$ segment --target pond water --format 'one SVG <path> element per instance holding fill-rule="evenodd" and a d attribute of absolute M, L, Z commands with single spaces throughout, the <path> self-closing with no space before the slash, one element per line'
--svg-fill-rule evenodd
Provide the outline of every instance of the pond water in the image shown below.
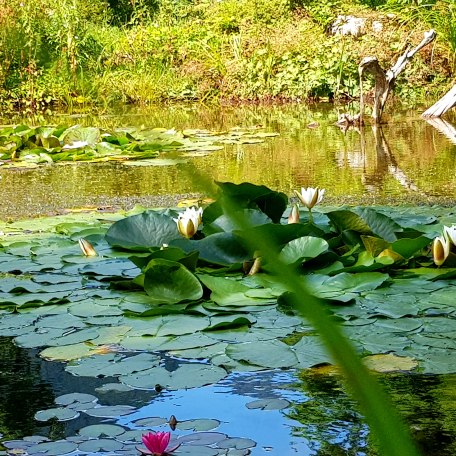
<path fill-rule="evenodd" d="M 357 412 L 355 404 L 346 394 L 337 376 L 316 370 L 299 375 L 296 371 L 275 370 L 252 373 L 233 374 L 214 385 L 175 392 L 155 392 L 134 389 L 114 392 L 103 389 L 103 385 L 112 385 L 116 378 L 76 377 L 66 372 L 61 363 L 50 363 L 37 358 L 36 351 L 17 348 L 9 338 L 0 338 L 0 428 L 7 448 L 26 451 L 30 454 L 44 454 L 33 450 L 38 435 L 56 441 L 82 443 L 85 429 L 95 429 L 95 425 L 109 424 L 140 435 L 148 430 L 144 423 L 154 423 L 155 430 L 169 430 L 168 418 L 173 415 L 181 422 L 196 421 L 189 423 L 201 431 L 223 433 L 232 438 L 242 438 L 247 450 L 236 452 L 233 448 L 229 454 L 276 455 L 372 455 L 376 454 L 369 446 L 368 429 Z M 415 439 L 420 445 L 424 456 L 454 456 L 456 449 L 456 436 L 454 403 L 456 392 L 456 375 L 408 375 L 390 374 L 380 379 L 411 428 Z M 74 392 L 93 395 L 101 405 L 109 406 L 128 405 L 132 407 L 127 415 L 99 418 L 81 412 L 75 419 L 42 423 L 33 419 L 37 412 L 55 407 L 55 399 Z M 127 444 L 120 452 L 87 451 L 82 454 L 137 454 Z M 198 447 L 197 451 L 187 454 L 219 454 L 209 447 Z M 67 453 L 58 448 L 48 453 L 57 455 Z M 109 433 L 106 429 L 104 439 L 108 441 Z M 174 435 L 186 434 L 178 429 Z"/>
<path fill-rule="evenodd" d="M 85 163 L 42 166 L 36 169 L 0 169 L 0 188 L 3 196 L 0 208 L 0 218 L 56 213 L 63 209 L 87 206 L 102 207 L 131 208 L 135 203 L 150 206 L 167 206 L 189 195 L 204 192 L 194 180 L 189 165 L 193 165 L 203 173 L 218 181 L 249 182 L 264 185 L 291 195 L 296 188 L 314 186 L 326 188 L 326 203 L 424 204 L 443 203 L 454 206 L 456 191 L 456 146 L 441 132 L 419 117 L 419 111 L 405 111 L 394 113 L 388 124 L 377 130 L 367 127 L 361 133 L 354 130 L 344 131 L 334 125 L 339 113 L 332 105 L 298 106 L 225 108 L 181 107 L 130 109 L 113 114 L 61 116 L 53 116 L 39 121 L 49 124 L 78 124 L 105 128 L 134 127 L 152 128 L 157 127 L 182 129 L 201 128 L 219 132 L 235 127 L 263 126 L 266 132 L 276 132 L 280 135 L 258 144 L 223 145 L 224 149 L 204 154 L 165 152 L 155 162 L 158 166 L 134 166 L 122 163 Z"/>
<path fill-rule="evenodd" d="M 325 202 L 332 204 L 429 204 L 456 205 L 456 145 L 434 127 L 421 119 L 416 111 L 394 112 L 388 124 L 379 129 L 366 128 L 362 133 L 354 130 L 344 131 L 334 125 L 339 112 L 331 106 L 285 106 L 228 108 L 180 107 L 133 109 L 101 115 L 51 116 L 45 122 L 101 126 L 108 129 L 129 126 L 176 128 L 205 128 L 216 132 L 235 127 L 263 126 L 266 131 L 280 134 L 259 144 L 225 145 L 223 149 L 206 154 L 162 153 L 158 166 L 131 165 L 120 163 L 66 164 L 27 169 L 0 169 L 0 184 L 3 200 L 0 210 L 0 220 L 59 213 L 65 210 L 83 207 L 131 208 L 136 204 L 151 206 L 167 206 L 204 193 L 189 171 L 192 165 L 215 180 L 263 184 L 289 194 L 302 186 L 318 186 L 326 189 Z M 63 363 L 45 361 L 38 357 L 38 351 L 16 347 L 10 338 L 0 337 L 0 439 L 5 445 L 5 454 L 68 454 L 78 447 L 80 454 L 128 455 L 137 454 L 135 440 L 150 429 L 169 430 L 168 418 L 173 414 L 180 422 L 175 435 L 185 435 L 190 431 L 207 433 L 192 445 L 184 446 L 181 454 L 199 456 L 223 454 L 236 455 L 376 455 L 370 446 L 368 429 L 336 375 L 317 371 L 302 373 L 292 369 L 232 373 L 216 384 L 187 390 L 165 391 L 113 388 L 116 378 L 77 377 L 65 371 Z M 408 375 L 392 374 L 379 377 L 410 427 L 425 456 L 448 456 L 456 454 L 456 375 Z M 71 392 L 92 395 L 66 420 L 41 422 L 35 419 L 36 413 L 52 408 Z M 115 407 L 103 417 L 91 412 L 90 402 Z M 84 431 L 105 444 L 98 449 L 88 444 Z M 46 438 L 62 442 L 60 447 L 43 447 Z M 166 360 L 171 369 L 184 361 L 172 357 Z M 114 428 L 93 428 L 98 424 L 118 426 Z M 225 434 L 224 439 L 217 441 L 217 433 Z M 124 413 L 123 405 L 131 407 Z"/>

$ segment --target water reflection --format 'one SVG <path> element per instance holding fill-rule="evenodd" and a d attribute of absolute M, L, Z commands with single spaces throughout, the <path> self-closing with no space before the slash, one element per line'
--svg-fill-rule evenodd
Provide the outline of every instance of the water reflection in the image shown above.
<path fill-rule="evenodd" d="M 330 106 L 297 106 L 226 108 L 174 107 L 126 110 L 114 114 L 88 115 L 73 117 L 57 116 L 46 119 L 46 123 L 76 123 L 99 126 L 107 129 L 127 126 L 191 128 L 204 128 L 220 131 L 236 126 L 262 125 L 268 131 L 277 131 L 280 136 L 255 145 L 227 145 L 221 150 L 197 157 L 186 154 L 163 153 L 160 158 L 179 158 L 217 180 L 263 184 L 291 195 L 293 189 L 303 186 L 318 186 L 326 188 L 326 203 L 436 203 L 455 204 L 456 176 L 456 146 L 445 135 L 428 123 L 420 119 L 417 112 L 397 113 L 388 125 L 377 128 L 365 127 L 361 133 L 351 130 L 344 133 L 334 125 L 339 113 Z M 128 166 L 124 164 L 81 164 L 43 166 L 38 169 L 18 170 L 0 169 L 0 187 L 4 201 L 0 209 L 0 218 L 54 213 L 69 207 L 94 206 L 110 206 L 128 208 L 138 203 L 150 206 L 173 204 L 188 194 L 193 195 L 197 187 L 186 164 L 170 166 Z M 309 123 L 318 121 L 318 128 L 308 128 Z"/>
<path fill-rule="evenodd" d="M 376 456 L 378 454 L 375 450 L 366 426 L 357 410 L 355 402 L 347 395 L 339 377 L 324 368 L 320 370 L 304 371 L 300 377 L 303 383 L 302 387 L 310 399 L 294 406 L 289 413 L 290 417 L 302 423 L 304 426 L 294 431 L 307 437 L 319 456 L 340 455 L 344 454 Z M 424 456 L 451 456 L 456 454 L 456 434 L 454 401 L 456 393 L 456 376 L 418 375 L 387 374 L 378 376 L 380 381 L 410 428 L 413 437 Z"/>
<path fill-rule="evenodd" d="M 137 429 L 136 421 L 143 418 L 176 416 L 179 421 L 201 418 L 214 419 L 222 423 L 213 431 L 255 440 L 257 446 L 251 449 L 251 454 L 281 456 L 291 454 L 327 456 L 347 455 L 360 456 L 376 456 L 367 427 L 334 371 L 326 368 L 302 371 L 297 378 L 295 371 L 270 371 L 231 374 L 217 384 L 188 390 L 155 392 L 144 390 L 102 393 L 98 388 L 105 383 L 117 382 L 114 378 L 97 378 L 72 376 L 65 371 L 62 363 L 47 362 L 35 356 L 35 351 L 18 348 L 7 338 L 0 338 L 0 431 L 3 435 L 2 440 L 20 439 L 28 435 L 40 435 L 54 439 L 73 437 L 84 426 L 105 422 L 119 425 L 126 429 Z M 392 374 L 378 376 L 408 424 L 424 456 L 453 456 L 456 452 L 456 411 L 454 406 L 456 393 L 456 375 L 437 376 Z M 76 420 L 39 424 L 33 417 L 37 411 L 54 407 L 54 397 L 73 392 L 94 394 L 103 405 L 129 404 L 137 408 L 129 415 L 107 419 L 92 417 L 82 413 Z M 247 404 L 257 399 L 287 399 L 291 405 L 283 410 L 267 410 L 248 408 Z M 162 425 L 159 430 L 169 430 L 168 425 Z"/>
<path fill-rule="evenodd" d="M 0 433 L 7 437 L 14 438 L 19 438 L 33 433 L 37 427 L 33 417 L 36 411 L 52 406 L 54 397 L 51 385 L 43 380 L 41 376 L 41 363 L 33 354 L 17 347 L 5 338 L 0 337 L 1 354 L 0 359 Z"/>

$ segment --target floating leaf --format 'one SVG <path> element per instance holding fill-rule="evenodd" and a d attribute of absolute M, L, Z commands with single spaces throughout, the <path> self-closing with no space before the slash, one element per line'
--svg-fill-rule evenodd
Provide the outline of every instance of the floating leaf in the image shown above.
<path fill-rule="evenodd" d="M 252 342 L 229 345 L 227 348 L 226 353 L 229 357 L 237 361 L 241 361 L 267 368 L 279 368 L 292 367 L 298 364 L 298 360 L 293 350 L 287 345 L 282 342 L 275 340 L 271 340 L 273 341 L 252 343 Z"/>
<path fill-rule="evenodd" d="M 90 416 L 97 417 L 113 418 L 116 417 L 130 414 L 134 412 L 136 408 L 131 406 L 125 405 L 115 405 L 111 406 L 101 406 L 95 407 L 85 411 L 86 414 Z"/>
<path fill-rule="evenodd" d="M 217 443 L 217 448 L 223 448 L 241 450 L 245 450 L 256 446 L 256 442 L 250 439 L 244 438 L 229 438 Z M 231 450 L 228 454 L 232 454 Z M 248 454 L 250 453 L 245 453 Z"/>
<path fill-rule="evenodd" d="M 92 355 L 94 353 L 94 349 L 89 345 L 82 343 L 72 345 L 68 345 L 61 347 L 51 347 L 47 348 L 40 352 L 40 356 L 47 359 L 54 361 L 68 361 Z"/>
<path fill-rule="evenodd" d="M 208 431 L 216 428 L 220 425 L 220 421 L 213 419 L 192 419 L 194 420 L 179 421 L 176 426 L 177 429 L 182 430 L 191 430 L 197 432 L 204 431 Z"/>
<path fill-rule="evenodd" d="M 38 421 L 47 421 L 51 419 L 56 419 L 59 421 L 66 421 L 74 419 L 79 416 L 79 412 L 77 411 L 66 408 L 53 408 L 48 410 L 38 411 L 35 415 L 35 419 Z"/>
<path fill-rule="evenodd" d="M 144 389 L 153 389 L 158 385 L 164 389 L 175 390 L 179 389 L 200 387 L 209 384 L 216 383 L 227 375 L 227 372 L 222 368 L 200 364 L 181 364 L 179 368 L 173 371 L 168 371 L 163 368 L 153 368 L 137 374 L 128 375 L 120 377 L 120 381 L 135 388 Z"/>
<path fill-rule="evenodd" d="M 281 410 L 286 408 L 290 406 L 290 402 L 284 399 L 276 398 L 272 398 L 270 399 L 261 399 L 250 402 L 245 405 L 249 409 L 274 410 Z M 240 447 L 235 447 L 238 448 Z"/>
<path fill-rule="evenodd" d="M 113 246 L 133 250 L 146 250 L 152 247 L 160 247 L 164 244 L 169 244 L 171 240 L 179 238 L 180 236 L 177 230 L 177 225 L 170 216 L 153 211 L 145 211 L 145 212 L 122 219 L 112 225 L 109 229 L 106 235 L 106 239 L 109 244 Z"/>
<path fill-rule="evenodd" d="M 414 359 L 409 357 L 397 356 L 393 354 L 383 354 L 381 355 L 375 355 L 369 356 L 363 359 L 364 364 L 370 369 L 379 372 L 409 371 L 413 370 L 418 366 L 418 362 Z"/>
<path fill-rule="evenodd" d="M 68 394 L 62 395 L 56 398 L 55 401 L 56 404 L 63 405 L 67 406 L 76 403 L 94 403 L 98 401 L 97 397 L 90 394 L 82 393 L 70 393 Z"/>
<path fill-rule="evenodd" d="M 388 242 L 394 242 L 397 238 L 397 233 L 402 231 L 402 227 L 389 217 L 371 208 L 367 207 L 357 208 L 356 212 L 367 224 L 373 232 Z"/>
<path fill-rule="evenodd" d="M 313 258 L 328 250 L 328 244 L 325 240 L 318 238 L 309 236 L 305 236 L 293 240 L 286 244 L 280 253 L 279 259 L 288 264 L 296 265 Z"/>
<path fill-rule="evenodd" d="M 202 286 L 198 280 L 186 267 L 179 263 L 161 259 L 155 259 L 150 261 L 145 269 L 144 282 L 144 288 L 147 294 L 156 302 L 166 304 L 172 304 L 187 300 L 196 300 L 201 298 L 203 294 Z"/>
<path fill-rule="evenodd" d="M 77 450 L 77 446 L 75 443 L 64 440 L 60 440 L 60 441 L 39 443 L 28 448 L 28 454 L 43 454 L 49 456 L 61 456 L 65 454 L 71 453 Z"/>
<path fill-rule="evenodd" d="M 121 450 L 124 446 L 122 443 L 115 440 L 99 438 L 95 440 L 93 439 L 83 442 L 79 446 L 79 451 L 84 452 L 95 454 L 98 452 L 107 451 L 114 451 Z"/>

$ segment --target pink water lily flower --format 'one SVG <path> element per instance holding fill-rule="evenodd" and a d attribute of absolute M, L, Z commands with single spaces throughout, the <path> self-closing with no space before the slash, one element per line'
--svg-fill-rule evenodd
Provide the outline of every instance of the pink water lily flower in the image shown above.
<path fill-rule="evenodd" d="M 147 434 L 142 434 L 142 441 L 148 450 L 139 448 L 138 449 L 143 455 L 162 456 L 169 455 L 179 447 L 179 444 L 170 448 L 168 448 L 171 436 L 170 432 L 150 432 Z"/>

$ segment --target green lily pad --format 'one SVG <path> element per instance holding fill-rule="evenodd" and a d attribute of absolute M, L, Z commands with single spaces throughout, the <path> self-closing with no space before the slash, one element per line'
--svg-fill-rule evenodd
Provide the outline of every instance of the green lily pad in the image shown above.
<path fill-rule="evenodd" d="M 256 446 L 256 442 L 250 439 L 244 438 L 228 438 L 216 444 L 218 448 L 232 449 L 241 450 L 245 450 Z M 232 452 L 227 453 L 232 455 Z"/>
<path fill-rule="evenodd" d="M 80 443 L 78 447 L 79 451 L 90 453 L 94 453 L 106 451 L 115 451 L 120 450 L 124 447 L 123 443 L 110 439 L 97 438 L 96 440 L 93 439 Z"/>
<path fill-rule="evenodd" d="M 220 425 L 220 421 L 213 419 L 192 419 L 194 420 L 179 421 L 176 426 L 177 429 L 182 430 L 191 430 L 195 432 L 208 431 L 216 428 Z"/>
<path fill-rule="evenodd" d="M 117 354 L 98 355 L 94 357 L 86 358 L 81 359 L 78 363 L 71 363 L 65 367 L 65 370 L 75 375 L 82 376 L 103 377 L 118 376 L 137 372 L 148 369 L 159 364 L 160 357 L 154 355 L 143 353 L 129 357 L 123 357 Z"/>
<path fill-rule="evenodd" d="M 77 446 L 75 443 L 64 440 L 59 440 L 61 441 L 39 443 L 28 448 L 28 454 L 43 454 L 47 456 L 61 456 L 65 454 L 71 453 L 77 450 Z"/>
<path fill-rule="evenodd" d="M 136 408 L 131 406 L 125 405 L 114 405 L 112 406 L 101 406 L 95 407 L 85 411 L 86 414 L 90 416 L 96 417 L 113 418 L 118 416 L 122 416 L 130 414 L 136 411 Z"/>
<path fill-rule="evenodd" d="M 252 364 L 266 368 L 279 368 L 292 367 L 298 365 L 298 359 L 294 351 L 287 345 L 277 340 L 271 340 L 273 341 L 252 343 L 251 342 L 229 345 L 226 350 L 227 355 L 234 360 L 246 362 Z"/>
<path fill-rule="evenodd" d="M 218 367 L 201 364 L 183 364 L 177 369 L 170 372 L 161 367 L 154 368 L 135 374 L 121 376 L 118 380 L 134 388 L 143 389 L 153 389 L 158 385 L 165 389 L 174 390 L 199 387 L 209 384 L 216 383 L 225 377 L 228 373 L 223 369 Z"/>
<path fill-rule="evenodd" d="M 328 250 L 328 244 L 325 240 L 318 238 L 309 236 L 305 236 L 293 240 L 286 244 L 280 253 L 279 259 L 288 264 L 297 265 L 309 259 L 315 258 L 322 253 Z"/>
<path fill-rule="evenodd" d="M 290 406 L 290 402 L 285 399 L 275 398 L 268 399 L 261 399 L 249 402 L 245 405 L 249 409 L 274 410 L 282 410 Z M 240 447 L 235 447 L 238 448 Z"/>
<path fill-rule="evenodd" d="M 35 419 L 38 421 L 47 421 L 51 419 L 57 419 L 57 421 L 68 421 L 77 418 L 80 412 L 66 408 L 53 408 L 48 410 L 38 411 L 35 415 Z"/>
<path fill-rule="evenodd" d="M 55 403 L 61 405 L 67 406 L 76 403 L 95 403 L 98 401 L 97 397 L 90 394 L 82 393 L 72 393 L 68 394 L 62 395 L 55 399 Z"/>
<path fill-rule="evenodd" d="M 164 244 L 169 244 L 171 240 L 179 238 L 180 236 L 177 229 L 177 225 L 170 216 L 153 211 L 145 211 L 145 212 L 122 219 L 112 225 L 109 229 L 106 235 L 106 239 L 109 244 L 115 247 L 119 247 L 131 250 L 146 250 L 152 247 L 160 247 Z"/>
<path fill-rule="evenodd" d="M 156 302 L 166 304 L 172 304 L 187 300 L 196 300 L 201 298 L 203 294 L 202 286 L 198 280 L 186 267 L 179 263 L 162 259 L 154 259 L 149 262 L 145 270 L 144 281 L 144 288 L 147 294 Z"/>

